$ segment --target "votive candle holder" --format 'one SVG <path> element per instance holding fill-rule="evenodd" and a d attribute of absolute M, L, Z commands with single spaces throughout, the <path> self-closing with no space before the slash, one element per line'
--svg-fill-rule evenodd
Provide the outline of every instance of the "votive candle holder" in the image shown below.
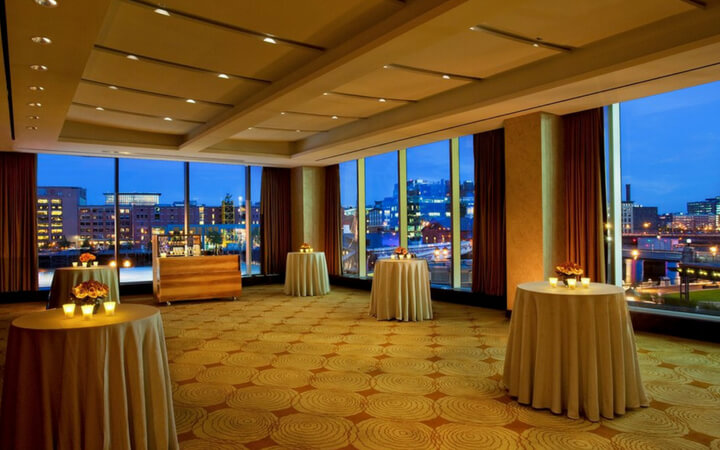
<path fill-rule="evenodd" d="M 589 288 L 590 286 L 591 279 L 588 277 L 582 277 L 581 280 L 581 284 L 583 288 Z"/>
<path fill-rule="evenodd" d="M 72 263 L 72 267 L 78 267 L 78 262 L 74 261 Z"/>
<path fill-rule="evenodd" d="M 81 305 L 81 309 L 82 311 L 83 317 L 85 320 L 89 320 L 92 318 L 93 314 L 94 305 L 92 304 L 84 304 L 86 305 Z"/>
<path fill-rule="evenodd" d="M 549 283 L 552 288 L 556 288 L 558 285 L 558 278 L 556 277 L 549 277 Z"/>
<path fill-rule="evenodd" d="M 73 318 L 76 306 L 74 303 L 68 303 L 62 305 L 64 313 L 65 318 Z"/>
<path fill-rule="evenodd" d="M 107 301 L 103 303 L 103 304 L 105 312 L 106 315 L 111 316 L 115 315 L 116 307 L 116 302 L 114 301 Z"/>
<path fill-rule="evenodd" d="M 568 278 L 566 281 L 567 284 L 570 289 L 575 289 L 577 285 L 577 280 L 574 278 Z"/>

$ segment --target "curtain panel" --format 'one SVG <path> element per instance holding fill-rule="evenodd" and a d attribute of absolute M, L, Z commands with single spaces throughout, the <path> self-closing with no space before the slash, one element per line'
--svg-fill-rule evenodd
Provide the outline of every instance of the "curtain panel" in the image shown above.
<path fill-rule="evenodd" d="M 0 152 L 0 292 L 34 291 L 38 289 L 38 280 L 37 263 L 38 255 L 36 237 L 37 233 L 36 210 L 36 178 L 37 156 L 32 154 L 9 152 Z"/>
<path fill-rule="evenodd" d="M 263 274 L 281 274 L 285 272 L 287 254 L 291 247 L 291 206 L 290 183 L 290 169 L 278 168 L 264 168 L 261 185 L 261 204 L 260 208 L 261 218 L 261 265 Z"/>
<path fill-rule="evenodd" d="M 324 247 L 329 275 L 334 275 L 338 276 L 342 274 L 342 258 L 341 225 L 342 215 L 340 200 L 340 186 L 339 165 L 334 165 L 325 167 L 325 180 L 324 241 L 325 245 Z"/>
<path fill-rule="evenodd" d="M 565 185 L 565 203 L 567 222 L 566 232 L 567 252 L 567 259 L 581 265 L 587 275 L 595 281 L 602 282 L 606 280 L 604 233 L 603 225 L 605 214 L 605 198 L 604 131 L 603 112 L 602 107 L 563 116 L 564 139 Z"/>
<path fill-rule="evenodd" d="M 505 296 L 507 291 L 506 286 L 506 240 L 505 217 L 505 160 L 504 129 L 499 129 L 473 135 L 475 166 L 475 179 L 473 231 L 472 243 L 473 247 L 472 292 L 495 296 Z"/>

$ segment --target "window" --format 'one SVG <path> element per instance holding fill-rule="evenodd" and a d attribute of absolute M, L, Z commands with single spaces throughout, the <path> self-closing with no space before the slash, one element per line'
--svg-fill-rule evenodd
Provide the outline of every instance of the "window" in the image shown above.
<path fill-rule="evenodd" d="M 720 158 L 718 151 L 717 124 L 720 120 L 720 81 L 623 103 L 620 105 L 621 161 L 623 191 L 620 217 L 616 226 L 622 226 L 622 275 L 628 298 L 634 305 L 659 307 L 706 313 L 720 313 L 720 211 L 720 179 L 717 175 Z M 687 291 L 681 290 L 681 281 L 688 279 Z"/>
<path fill-rule="evenodd" d="M 342 220 L 341 224 L 342 230 L 342 268 L 343 274 L 352 275 L 359 275 L 359 251 L 358 240 L 359 236 L 357 198 L 358 191 L 357 166 L 357 161 L 350 161 L 339 164 L 340 178 L 340 189 L 342 216 Z"/>
<path fill-rule="evenodd" d="M 156 234 L 184 233 L 184 162 L 121 159 L 119 163 L 119 204 L 120 212 L 119 235 L 120 279 L 122 283 L 148 281 L 152 280 L 151 235 Z M 106 197 L 107 208 L 113 208 L 114 194 Z"/>
<path fill-rule="evenodd" d="M 474 200 L 475 176 L 474 169 L 475 163 L 474 156 L 473 135 L 459 137 L 459 189 L 460 197 L 459 201 L 460 237 L 461 241 L 460 256 L 460 279 L 462 288 L 472 288 L 472 240 L 473 234 Z"/>
<path fill-rule="evenodd" d="M 50 287 L 55 268 L 70 266 L 73 261 L 77 261 L 80 253 L 90 251 L 97 256 L 100 264 L 107 264 L 114 258 L 114 209 L 106 205 L 106 193 L 114 193 L 114 159 L 104 158 L 49 155 L 39 154 L 38 158 L 37 175 L 37 241 L 39 253 L 39 287 Z"/>
<path fill-rule="evenodd" d="M 247 231 L 246 226 L 246 166 L 234 165 L 199 163 L 191 163 L 189 175 L 190 189 L 189 223 L 190 227 L 190 233 L 200 235 L 203 243 L 203 252 L 210 254 L 231 254 L 238 255 L 240 260 L 242 273 L 247 275 L 246 258 Z"/>
<path fill-rule="evenodd" d="M 251 185 L 251 191 L 250 195 L 251 201 L 251 270 L 250 274 L 261 274 L 261 246 L 260 223 L 261 188 L 262 174 L 262 167 L 256 166 L 250 167 Z"/>
<path fill-rule="evenodd" d="M 370 157 L 365 159 L 365 197 L 366 225 L 367 273 L 372 274 L 377 259 L 388 258 L 395 247 L 399 245 L 398 176 L 398 152 L 393 152 Z"/>
<path fill-rule="evenodd" d="M 409 251 L 419 257 L 427 260 L 430 271 L 430 279 L 433 284 L 452 285 L 452 219 L 450 173 L 450 140 L 446 140 L 407 149 L 407 239 Z"/>

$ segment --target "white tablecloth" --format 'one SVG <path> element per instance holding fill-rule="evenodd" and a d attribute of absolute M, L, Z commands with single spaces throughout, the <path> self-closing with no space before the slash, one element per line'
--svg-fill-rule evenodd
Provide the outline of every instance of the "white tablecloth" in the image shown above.
<path fill-rule="evenodd" d="M 110 301 L 120 302 L 117 269 L 107 266 L 75 267 L 67 267 L 55 269 L 50 290 L 50 295 L 48 304 L 48 308 L 58 308 L 70 299 L 72 288 L 84 281 L 95 280 L 107 285 L 109 289 L 108 296 L 103 300 Z"/>
<path fill-rule="evenodd" d="M 370 315 L 375 316 L 379 320 L 395 319 L 405 321 L 420 321 L 433 318 L 430 290 L 429 270 L 426 260 L 422 259 L 397 260 L 389 259 L 377 260 L 373 277 L 371 296 Z"/>
<path fill-rule="evenodd" d="M 505 359 L 503 381 L 511 396 L 517 397 L 519 403 L 531 405 L 536 408 L 548 408 L 555 413 L 566 411 L 569 418 L 579 418 L 582 413 L 591 421 L 598 421 L 600 417 L 613 418 L 615 414 L 624 414 L 627 408 L 635 408 L 649 404 L 642 384 L 633 331 L 623 291 L 620 287 L 594 283 L 587 289 L 580 287 L 574 290 L 563 287 L 551 288 L 546 281 L 520 284 L 517 289 Z"/>
<path fill-rule="evenodd" d="M 330 286 L 326 260 L 324 252 L 301 253 L 299 252 L 289 252 L 287 256 L 286 263 L 285 293 L 288 295 L 299 296 L 309 296 L 324 295 L 330 292 Z"/>
<path fill-rule="evenodd" d="M 14 320 L 9 330 L 0 422 L 0 449 L 177 449 L 178 445 L 173 411 L 171 385 L 161 316 L 156 308 L 144 305 L 118 304 L 115 316 L 105 316 L 103 310 L 90 321 L 83 320 L 79 308 L 74 319 L 64 319 L 62 308 L 26 315 Z"/>

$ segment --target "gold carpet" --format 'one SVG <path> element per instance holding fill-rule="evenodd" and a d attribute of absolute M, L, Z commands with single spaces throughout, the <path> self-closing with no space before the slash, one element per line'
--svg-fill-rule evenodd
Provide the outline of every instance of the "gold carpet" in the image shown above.
<path fill-rule="evenodd" d="M 328 297 L 285 297 L 281 285 L 247 287 L 238 301 L 184 302 L 161 308 L 165 327 L 179 440 L 183 449 L 301 448 L 306 449 L 498 449 L 502 448 L 597 449 L 627 448 L 632 449 L 720 449 L 720 345 L 640 333 L 637 338 L 643 380 L 652 402 L 649 408 L 638 409 L 616 419 L 592 423 L 522 406 L 507 397 L 500 383 L 509 324 L 502 312 L 434 301 L 435 320 L 418 323 L 380 322 L 368 316 L 369 292 L 335 287 Z M 0 305 L 1 346 L 3 354 L 9 321 L 21 313 L 39 309 L 37 305 Z"/>

